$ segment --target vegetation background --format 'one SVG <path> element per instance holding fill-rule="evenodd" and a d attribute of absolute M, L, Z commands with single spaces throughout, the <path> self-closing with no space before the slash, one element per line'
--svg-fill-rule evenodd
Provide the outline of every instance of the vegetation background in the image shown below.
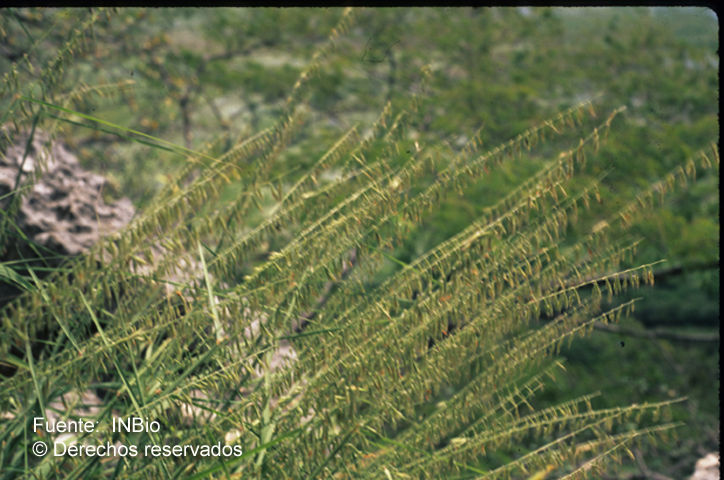
<path fill-rule="evenodd" d="M 281 179 L 311 165 L 346 130 L 356 123 L 371 124 L 389 100 L 395 106 L 420 89 L 420 69 L 430 64 L 429 95 L 422 97 L 415 128 L 450 151 L 458 152 L 482 125 L 482 145 L 495 145 L 585 99 L 596 98 L 603 112 L 625 104 L 625 123 L 617 127 L 600 155 L 602 159 L 586 173 L 591 178 L 606 173 L 600 192 L 605 201 L 615 204 L 673 168 L 681 160 L 718 138 L 718 22 L 715 14 L 706 8 L 435 8 L 363 10 L 320 71 L 308 101 L 302 139 L 286 153 L 277 174 Z M 200 151 L 216 141 L 229 146 L 237 139 L 274 125 L 295 82 L 343 14 L 340 9 L 120 9 L 97 22 L 87 49 L 78 49 L 58 80 L 58 92 L 88 86 L 88 94 L 73 99 L 72 109 Z M 687 396 L 689 401 L 672 406 L 674 419 L 683 422 L 672 445 L 647 447 L 638 463 L 621 470 L 619 478 L 686 478 L 698 457 L 719 448 L 719 179 L 705 177 L 636 227 L 642 241 L 639 262 L 667 259 L 655 288 L 634 292 L 645 297 L 633 315 L 622 320 L 616 330 L 598 330 L 563 350 L 567 372 L 538 397 L 541 407 L 594 391 L 602 392 L 599 406 L 608 407 Z M 125 141 L 100 129 L 60 122 L 54 126 L 87 167 L 110 178 L 115 187 L 108 198 L 129 196 L 141 212 L 184 164 L 184 159 L 137 142 Z M 494 171 L 491 182 L 442 199 L 439 208 L 395 248 L 371 287 L 404 264 L 460 231 L 536 169 L 535 157 Z M 0 74 L 16 70 L 31 79 L 37 67 L 52 58 L 86 13 L 78 10 L 5 9 L 1 11 Z M 276 249 L 273 243 L 257 254 L 263 256 Z M 258 224 L 260 217 L 250 216 L 249 225 Z"/>

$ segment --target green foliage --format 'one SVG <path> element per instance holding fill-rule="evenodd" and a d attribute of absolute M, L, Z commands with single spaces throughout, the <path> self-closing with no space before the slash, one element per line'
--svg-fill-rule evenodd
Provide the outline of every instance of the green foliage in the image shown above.
<path fill-rule="evenodd" d="M 1 360 L 7 373 L 1 381 L 0 477 L 208 478 L 595 478 L 644 440 L 666 438 L 682 419 L 670 413 L 681 400 L 668 395 L 616 408 L 593 394 L 553 401 L 539 394 L 563 366 L 559 353 L 574 339 L 631 314 L 637 299 L 623 296 L 650 284 L 664 254 L 678 261 L 707 262 L 715 259 L 718 157 L 714 70 L 700 38 L 694 46 L 666 37 L 650 11 L 609 16 L 606 33 L 585 45 L 560 40 L 576 33 L 552 10 L 278 10 L 166 11 L 129 9 L 115 12 L 4 10 L 1 27 L 13 52 L 29 52 L 23 60 L 5 54 L 2 96 L 5 145 L 33 125 L 65 139 L 99 167 L 120 172 L 119 188 L 143 208 L 132 224 L 41 280 L 34 271 L 0 263 L 0 280 L 22 285 L 27 292 L 2 310 Z M 161 432 L 120 433 L 101 429 L 78 442 L 159 445 L 237 444 L 245 453 L 234 458 L 137 456 L 105 461 L 90 456 L 34 458 L 32 420 L 65 394 L 96 391 L 104 401 L 92 418 L 107 427 L 114 416 L 138 416 L 161 421 Z M 183 416 L 191 405 L 212 415 L 205 421 Z M 278 352 L 291 346 L 295 359 L 280 367 Z M 3 215 L 3 241 L 11 230 L 11 214 Z M 653 80 L 645 71 L 661 66 L 664 70 Z M 624 55 L 641 48 L 651 55 Z"/>

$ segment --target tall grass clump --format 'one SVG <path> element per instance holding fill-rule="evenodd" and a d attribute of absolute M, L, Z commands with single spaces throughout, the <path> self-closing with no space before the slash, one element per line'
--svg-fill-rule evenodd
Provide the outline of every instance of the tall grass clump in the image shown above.
<path fill-rule="evenodd" d="M 536 396 L 565 369 L 560 349 L 600 325 L 610 324 L 633 311 L 638 300 L 619 296 L 654 283 L 654 272 L 666 259 L 639 259 L 638 222 L 657 214 L 672 193 L 719 171 L 716 137 L 702 143 L 689 155 L 665 159 L 675 167 L 661 178 L 611 196 L 610 172 L 603 161 L 610 141 L 627 128 L 627 111 L 604 96 L 571 105 L 546 118 L 536 118 L 500 144 L 485 143 L 486 125 L 456 146 L 430 131 L 429 111 L 442 93 L 430 87 L 436 74 L 435 65 L 419 68 L 410 89 L 389 99 L 375 117 L 332 132 L 318 118 L 330 76 L 344 66 L 351 36 L 363 11 L 332 11 L 337 18 L 327 37 L 320 39 L 284 95 L 254 131 L 228 132 L 217 140 L 194 146 L 190 130 L 172 141 L 84 109 L 93 102 L 112 104 L 127 95 L 125 82 L 91 87 L 66 82 L 80 64 L 91 64 L 118 12 L 70 10 L 74 28 L 62 30 L 69 20 L 54 12 L 58 25 L 44 34 L 64 39 L 52 56 L 42 48 L 48 39 L 33 37 L 35 48 L 5 71 L 0 99 L 5 147 L 37 129 L 65 139 L 78 128 L 179 166 L 123 230 L 104 238 L 86 253 L 43 271 L 18 263 L 2 265 L 2 279 L 22 286 L 22 294 L 1 310 L 0 360 L 6 373 L 0 380 L 0 478 L 595 478 L 630 455 L 638 443 L 667 439 L 677 428 L 668 411 L 680 398 L 601 409 L 597 392 L 540 408 Z M 51 414 L 63 418 L 91 419 L 99 428 L 61 441 L 91 445 L 239 445 L 243 454 L 231 456 L 35 456 L 29 447 L 38 440 L 53 446 L 59 435 L 34 431 L 33 418 Z M 495 189 L 513 171 L 520 177 L 516 184 L 474 212 L 476 217 L 431 247 L 401 255 L 402 248 L 427 231 L 441 206 L 476 190 Z M 112 419 L 133 417 L 160 422 L 159 431 L 112 432 Z M 3 250 L 16 233 L 12 207 L 2 217 Z M 31 22 L 36 12 L 3 11 L 4 22 Z M 91 406 L 82 400 L 90 391 L 101 402 Z M 11 195 L 19 201 L 28 187 L 21 184 Z"/>

